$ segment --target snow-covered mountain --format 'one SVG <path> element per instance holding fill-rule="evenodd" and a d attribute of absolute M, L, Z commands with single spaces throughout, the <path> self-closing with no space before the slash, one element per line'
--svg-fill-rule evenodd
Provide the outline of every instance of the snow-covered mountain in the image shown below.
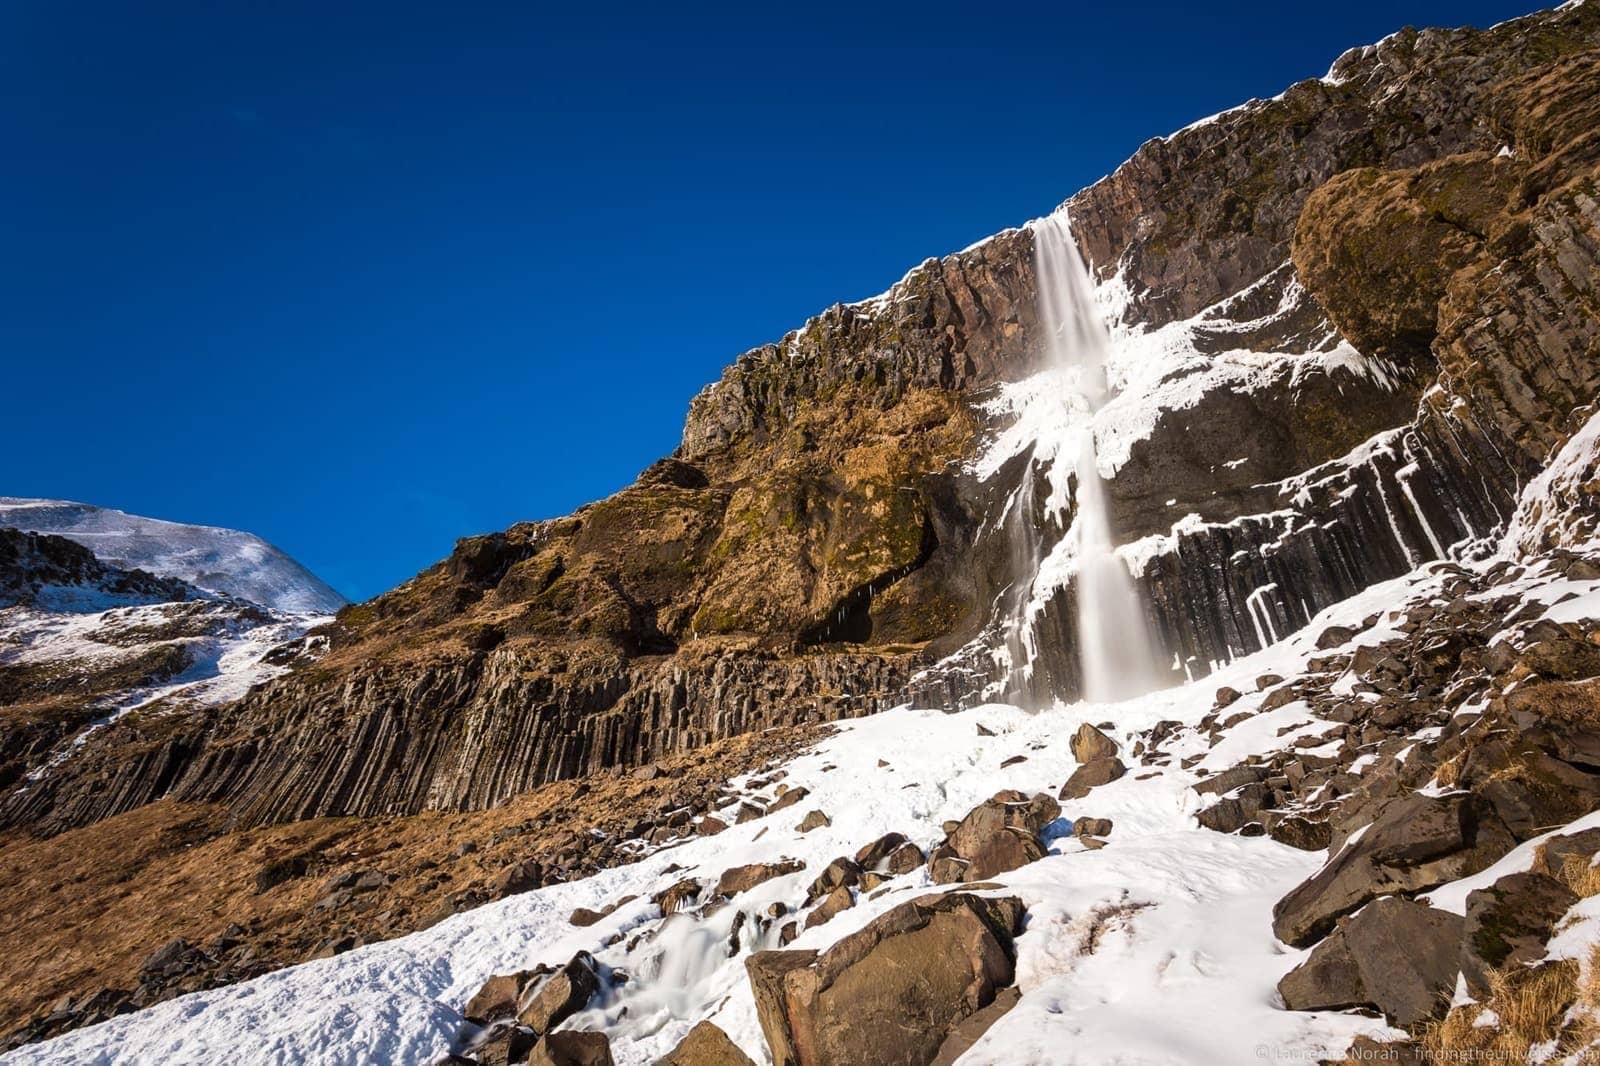
<path fill-rule="evenodd" d="M 87 546 L 102 562 L 124 569 L 140 569 L 159 576 L 176 578 L 198 587 L 279 611 L 295 614 L 331 614 L 347 603 L 345 599 L 299 563 L 257 536 L 236 530 L 163 521 L 81 503 L 57 500 L 0 497 L 0 526 L 58 535 Z"/>

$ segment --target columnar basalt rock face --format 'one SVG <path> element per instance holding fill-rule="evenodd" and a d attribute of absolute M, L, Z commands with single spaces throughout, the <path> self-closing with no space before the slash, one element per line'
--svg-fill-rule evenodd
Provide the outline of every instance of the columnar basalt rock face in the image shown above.
<path fill-rule="evenodd" d="M 779 342 L 747 353 L 693 401 L 680 448 L 621 492 L 566 517 L 462 541 L 451 557 L 389 594 L 345 610 L 325 633 L 331 652 L 219 713 L 161 709 L 120 720 L 34 786 L 0 800 L 0 822 L 54 832 L 167 796 L 225 802 L 245 824 L 297 817 L 481 807 L 542 782 L 633 764 L 745 730 L 867 713 L 908 696 L 960 703 L 992 696 L 1001 594 L 1022 580 L 1009 526 L 1024 522 L 1059 540 L 1069 516 L 1043 519 L 1048 486 L 1007 510 L 1030 466 L 1026 450 L 985 481 L 970 462 L 1007 424 L 995 394 L 1040 369 L 1031 230 L 1019 229 L 918 267 L 881 298 L 832 308 Z M 1600 45 L 1600 8 L 1584 3 L 1479 31 L 1407 31 L 1341 58 L 1330 74 L 1143 146 L 1128 163 L 1068 202 L 1075 230 L 1125 340 L 1169 328 L 1185 354 L 1157 384 L 1108 489 L 1118 539 L 1134 540 L 1143 596 L 1177 666 L 1191 675 L 1283 636 L 1337 598 L 1488 538 L 1510 518 L 1517 491 L 1576 429 L 1597 391 L 1594 49 Z M 1074 695 L 1078 686 L 1071 582 L 1036 614 L 1032 696 Z"/>

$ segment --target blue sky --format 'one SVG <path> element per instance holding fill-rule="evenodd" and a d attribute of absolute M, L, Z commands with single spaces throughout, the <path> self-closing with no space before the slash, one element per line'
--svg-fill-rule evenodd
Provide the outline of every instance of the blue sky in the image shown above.
<path fill-rule="evenodd" d="M 455 537 L 563 512 L 615 490 L 676 444 L 688 399 L 743 350 L 776 338 L 825 306 L 879 293 L 915 264 L 1047 211 L 1157 134 L 1324 70 L 1340 52 L 1408 24 L 1484 25 L 1534 9 L 1529 2 L 1394 0 L 1332 4 L 1041 4 L 575 5 L 557 14 L 540 4 L 55 3 L 0 4 L 0 242 L 0 354 L 4 369 L 0 494 L 68 497 L 158 517 L 245 528 L 279 544 L 353 599 L 375 595 L 447 553 Z"/>

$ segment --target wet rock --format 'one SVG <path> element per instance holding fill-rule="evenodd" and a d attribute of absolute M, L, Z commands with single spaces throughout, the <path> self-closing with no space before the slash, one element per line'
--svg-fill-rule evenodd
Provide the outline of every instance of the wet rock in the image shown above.
<path fill-rule="evenodd" d="M 933 1062 L 950 1033 L 997 998 L 999 991 L 1013 982 L 1015 962 L 1013 938 L 1020 931 L 1024 908 L 1016 898 L 984 899 L 963 892 L 923 897 L 898 906 L 820 954 L 812 951 L 760 952 L 746 960 L 759 1018 L 777 1066 L 825 1066 L 837 1063 L 872 1063 L 876 1066 L 921 1066 Z"/>
<path fill-rule="evenodd" d="M 1082 765 L 1075 771 L 1061 789 L 1058 796 L 1062 800 L 1074 800 L 1086 797 L 1092 789 L 1119 779 L 1126 774 L 1126 766 L 1116 757 L 1100 757 Z"/>
<path fill-rule="evenodd" d="M 539 1035 L 525 1026 L 505 1023 L 498 1023 L 482 1034 L 466 1049 L 471 1057 L 452 1061 L 475 1062 L 483 1066 L 518 1066 L 525 1063 Z"/>
<path fill-rule="evenodd" d="M 702 1021 L 693 1027 L 680 1043 L 658 1062 L 655 1066 L 755 1066 L 754 1062 L 718 1026 L 708 1021 Z"/>
<path fill-rule="evenodd" d="M 907 841 L 905 835 L 895 832 L 891 832 L 861 847 L 855 855 L 855 862 L 864 869 L 874 869 Z"/>
<path fill-rule="evenodd" d="M 1298 1010 L 1328 1010 L 1370 1006 L 1382 1011 L 1392 1023 L 1405 1028 L 1444 1014 L 1455 986 L 1458 952 L 1464 924 L 1462 917 L 1399 897 L 1384 897 L 1339 922 L 1335 931 L 1314 949 L 1307 961 L 1284 977 L 1278 987 L 1287 1008 Z"/>
<path fill-rule="evenodd" d="M 533 1047 L 528 1059 L 528 1066 L 614 1066 L 608 1037 L 602 1032 L 568 1030 L 548 1033 Z"/>
<path fill-rule="evenodd" d="M 518 1012 L 518 1021 L 542 1034 L 546 1034 L 557 1025 L 584 1007 L 599 988 L 599 979 L 596 965 L 589 953 L 580 951 L 562 967 L 543 981 L 531 994 L 525 989 L 523 995 L 524 1004 Z"/>
<path fill-rule="evenodd" d="M 468 1002 L 463 1010 L 463 1015 L 470 1020 L 481 1025 L 512 1018 L 516 1016 L 521 989 L 531 974 L 526 972 L 491 976 Z"/>
<path fill-rule="evenodd" d="M 651 897 L 653 902 L 660 907 L 664 915 L 670 915 L 678 912 L 693 904 L 703 889 L 698 879 L 687 878 L 672 885 Z"/>
<path fill-rule="evenodd" d="M 806 899 L 808 904 L 838 889 L 852 887 L 859 884 L 862 872 L 861 867 L 851 859 L 842 856 L 833 860 L 807 888 Z"/>
<path fill-rule="evenodd" d="M 806 867 L 803 861 L 792 859 L 785 859 L 776 862 L 751 864 L 728 869 L 720 875 L 715 891 L 716 896 L 729 897 L 748 890 L 769 880 L 801 871 Z"/>
<path fill-rule="evenodd" d="M 1556 923 L 1580 900 L 1565 884 L 1545 874 L 1529 871 L 1504 876 L 1487 888 L 1473 891 L 1467 896 L 1465 926 L 1460 948 L 1459 966 L 1475 995 L 1486 995 L 1490 970 L 1527 964 L 1541 959 Z"/>
<path fill-rule="evenodd" d="M 1322 870 L 1286 895 L 1274 908 L 1274 934 L 1296 948 L 1307 946 L 1332 929 L 1335 920 L 1383 894 L 1419 892 L 1482 870 L 1512 848 L 1516 842 L 1489 805 L 1478 797 L 1460 793 L 1439 797 L 1416 793 L 1391 803 L 1358 841 L 1343 848 Z"/>

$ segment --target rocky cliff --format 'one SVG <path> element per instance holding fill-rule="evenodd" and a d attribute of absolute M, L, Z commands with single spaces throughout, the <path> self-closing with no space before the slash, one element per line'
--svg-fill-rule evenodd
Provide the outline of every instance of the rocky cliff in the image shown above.
<path fill-rule="evenodd" d="M 226 803 L 246 825 L 324 814 L 378 814 L 489 806 L 543 782 L 644 762 L 743 731 L 871 713 L 911 694 L 970 702 L 1015 682 L 996 661 L 1001 593 L 1020 581 L 1010 525 L 1024 523 L 1059 541 L 1071 516 L 1045 514 L 1046 482 L 1025 475 L 1046 462 L 1031 443 L 985 467 L 1023 411 L 1013 390 L 1038 370 L 1031 232 L 1022 228 L 917 268 L 881 298 L 832 308 L 778 342 L 743 355 L 692 403 L 681 447 L 618 494 L 565 517 L 462 541 L 451 557 L 390 593 L 343 611 L 325 631 L 329 653 L 220 711 L 129 714 L 2 810 L 6 823 L 52 833 L 165 797 Z M 1506 523 L 1518 488 L 1578 426 L 1571 412 L 1594 399 L 1593 67 L 1600 12 L 1579 4 L 1482 31 L 1408 31 L 1341 57 L 1329 74 L 1154 142 L 1066 205 L 1118 331 L 1120 394 L 1096 428 L 1109 461 L 1115 522 L 1170 653 L 1193 676 L 1287 634 L 1327 604 L 1433 557 L 1473 552 Z M 1071 578 L 1041 592 L 1027 624 L 1043 650 L 1021 694 L 1035 700 L 1076 690 Z"/>

